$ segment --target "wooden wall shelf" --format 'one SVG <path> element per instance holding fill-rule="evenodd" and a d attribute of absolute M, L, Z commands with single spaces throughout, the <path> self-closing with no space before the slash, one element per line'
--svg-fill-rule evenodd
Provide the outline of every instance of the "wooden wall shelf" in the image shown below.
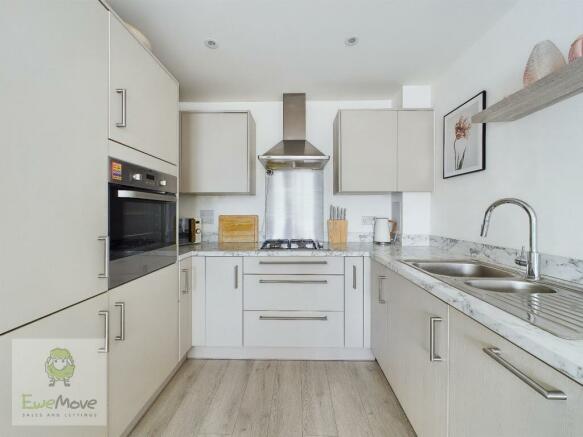
<path fill-rule="evenodd" d="M 583 92 L 583 57 L 578 59 L 553 73 L 503 99 L 480 113 L 475 114 L 472 118 L 473 123 L 501 122 L 514 121 L 580 93 Z"/>

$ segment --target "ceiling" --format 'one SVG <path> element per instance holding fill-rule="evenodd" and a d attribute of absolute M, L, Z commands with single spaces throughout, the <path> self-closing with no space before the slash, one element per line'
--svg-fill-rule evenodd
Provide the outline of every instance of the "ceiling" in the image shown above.
<path fill-rule="evenodd" d="M 282 92 L 306 92 L 311 100 L 387 99 L 398 91 L 401 84 L 428 84 L 514 4 L 517 0 L 255 0 L 111 0 L 111 4 L 122 18 L 137 27 L 151 40 L 154 52 L 180 82 L 181 101 L 248 101 L 281 100 Z M 210 38 L 217 40 L 220 48 L 213 50 L 205 47 L 204 41 Z M 357 36 L 360 42 L 351 48 L 344 44 L 345 38 Z"/>

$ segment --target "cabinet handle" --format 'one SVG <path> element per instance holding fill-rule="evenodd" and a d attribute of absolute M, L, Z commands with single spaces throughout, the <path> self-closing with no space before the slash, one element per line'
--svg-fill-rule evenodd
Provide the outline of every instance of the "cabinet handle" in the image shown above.
<path fill-rule="evenodd" d="M 382 290 L 383 280 L 384 280 L 389 278 L 386 276 L 378 276 L 378 303 L 383 304 L 387 303 L 386 302 L 382 296 Z"/>
<path fill-rule="evenodd" d="M 328 319 L 327 316 L 266 316 L 260 315 L 258 320 L 288 320 L 321 321 L 325 321 Z"/>
<path fill-rule="evenodd" d="M 259 282 L 261 284 L 327 284 L 329 280 L 268 280 L 260 279 Z"/>
<path fill-rule="evenodd" d="M 188 294 L 191 290 L 190 280 L 189 269 L 182 269 L 181 272 L 184 273 L 185 273 L 185 288 L 181 290 L 183 294 Z"/>
<path fill-rule="evenodd" d="M 356 290 L 357 290 L 357 278 L 356 280 L 357 274 L 357 269 L 356 265 L 353 265 L 353 289 Z"/>
<path fill-rule="evenodd" d="M 329 263 L 326 261 L 259 261 L 260 266 L 261 265 L 326 265 Z"/>
<path fill-rule="evenodd" d="M 567 400 L 567 397 L 565 393 L 559 390 L 553 389 L 548 389 L 538 382 L 531 378 L 502 357 L 501 351 L 495 347 L 483 348 L 483 352 L 484 352 L 499 364 L 508 370 L 526 384 L 546 399 L 551 400 Z"/>
<path fill-rule="evenodd" d="M 118 88 L 117 90 L 116 88 L 116 93 L 121 94 L 121 122 L 116 123 L 116 127 L 123 128 L 121 127 L 126 127 L 126 122 L 127 100 L 127 90 L 122 88 Z"/>
<path fill-rule="evenodd" d="M 234 288 L 237 289 L 238 289 L 239 276 L 238 273 L 239 266 L 237 264 L 234 268 Z"/>
<path fill-rule="evenodd" d="M 109 351 L 109 311 L 103 311 L 103 310 L 98 312 L 98 315 L 104 317 L 104 346 L 98 349 L 99 354 L 100 353 L 108 353 Z"/>
<path fill-rule="evenodd" d="M 120 335 L 116 336 L 115 339 L 117 341 L 125 341 L 125 302 L 117 302 L 113 305 L 120 308 Z"/>
<path fill-rule="evenodd" d="M 442 357 L 441 357 L 435 353 L 435 327 L 436 323 L 444 321 L 441 317 L 430 317 L 430 362 L 436 362 L 443 361 Z"/>
<path fill-rule="evenodd" d="M 102 273 L 98 274 L 98 278 L 103 279 L 105 279 L 109 278 L 109 266 L 110 244 L 110 237 L 108 236 L 99 236 L 97 241 L 104 241 L 104 273 Z"/>

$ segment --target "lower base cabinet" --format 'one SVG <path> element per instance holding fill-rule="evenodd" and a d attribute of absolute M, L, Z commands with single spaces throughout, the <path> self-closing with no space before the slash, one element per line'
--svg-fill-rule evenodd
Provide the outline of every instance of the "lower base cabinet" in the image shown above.
<path fill-rule="evenodd" d="M 193 344 L 192 339 L 192 330 L 193 308 L 192 304 L 193 288 L 193 272 L 192 257 L 179 261 L 179 297 L 179 358 L 184 357 L 191 348 Z"/>
<path fill-rule="evenodd" d="M 565 437 L 583 436 L 583 387 L 500 336 L 452 308 L 451 313 L 450 359 L 450 437 L 515 437 L 519 436 L 538 437 L 560 436 Z M 503 363 L 508 363 L 523 373 L 528 380 L 541 384 L 547 390 L 557 390 L 566 394 L 566 400 L 548 400 L 507 369 Z M 502 362 L 496 360 L 485 352 L 494 348 Z"/>
<path fill-rule="evenodd" d="M 175 264 L 111 290 L 109 300 L 110 322 L 109 379 L 109 436 L 122 435 L 134 422 L 146 404 L 169 376 L 178 362 L 178 302 L 177 291 L 179 287 L 178 280 L 178 265 Z"/>
<path fill-rule="evenodd" d="M 371 279 L 371 349 L 379 365 L 385 374 L 388 374 L 389 357 L 388 352 L 388 312 L 386 298 L 386 281 L 389 273 L 389 269 L 375 262 L 371 266 L 372 281 Z"/>

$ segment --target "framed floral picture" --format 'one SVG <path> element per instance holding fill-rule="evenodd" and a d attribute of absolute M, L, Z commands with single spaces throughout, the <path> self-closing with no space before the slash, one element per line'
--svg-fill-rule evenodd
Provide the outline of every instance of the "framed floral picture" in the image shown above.
<path fill-rule="evenodd" d="M 443 121 L 443 175 L 444 179 L 484 170 L 486 166 L 486 156 L 485 152 L 486 140 L 486 124 L 471 122 L 472 116 L 486 108 L 486 91 L 482 91 L 459 106 L 444 116 Z"/>

